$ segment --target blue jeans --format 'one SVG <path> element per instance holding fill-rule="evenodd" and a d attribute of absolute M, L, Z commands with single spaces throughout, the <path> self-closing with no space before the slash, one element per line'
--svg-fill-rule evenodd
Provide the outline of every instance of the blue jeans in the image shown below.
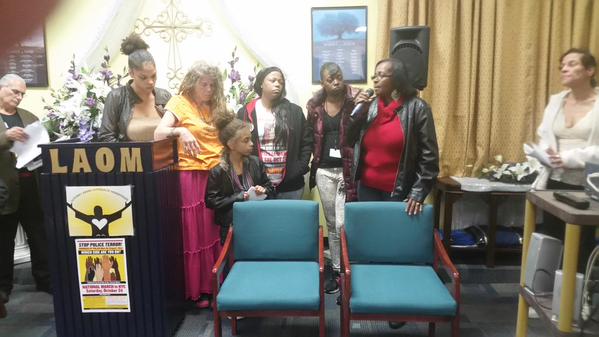
<path fill-rule="evenodd" d="M 298 200 L 302 200 L 304 189 L 304 187 L 294 191 L 282 192 L 278 192 L 276 196 L 276 199 L 285 199 Z"/>
<path fill-rule="evenodd" d="M 358 188 L 357 193 L 358 201 L 401 201 L 397 195 L 392 197 L 391 193 L 383 191 L 363 185 L 360 180 L 358 183 Z"/>

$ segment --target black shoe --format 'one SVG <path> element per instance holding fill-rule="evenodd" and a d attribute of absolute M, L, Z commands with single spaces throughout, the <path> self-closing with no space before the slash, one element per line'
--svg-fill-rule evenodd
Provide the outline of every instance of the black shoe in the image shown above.
<path fill-rule="evenodd" d="M 337 305 L 341 305 L 342 301 L 342 295 L 340 294 L 336 299 L 336 303 Z"/>
<path fill-rule="evenodd" d="M 6 309 L 5 304 L 4 302 L 0 302 L 0 319 L 5 317 L 7 316 L 7 312 Z"/>
<path fill-rule="evenodd" d="M 9 296 L 7 292 L 3 291 L 0 290 L 0 303 L 7 303 L 9 300 Z"/>
<path fill-rule="evenodd" d="M 391 329 L 398 329 L 402 327 L 407 323 L 405 322 L 399 322 L 389 321 L 388 324 Z"/>
<path fill-rule="evenodd" d="M 339 291 L 339 273 L 335 272 L 334 272 L 331 278 L 326 281 L 324 285 L 324 292 L 328 294 L 333 294 Z"/>
<path fill-rule="evenodd" d="M 48 284 L 40 284 L 36 285 L 36 290 L 41 292 L 45 292 L 51 295 L 53 295 L 53 291 L 52 287 Z"/>

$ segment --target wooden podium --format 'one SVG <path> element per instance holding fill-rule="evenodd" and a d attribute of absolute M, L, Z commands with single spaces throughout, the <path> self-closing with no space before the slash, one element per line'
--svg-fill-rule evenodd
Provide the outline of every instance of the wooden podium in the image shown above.
<path fill-rule="evenodd" d="M 174 165 L 177 161 L 176 144 L 172 139 L 154 142 L 107 143 L 52 143 L 41 146 L 43 163 L 41 184 L 46 230 L 48 235 L 49 261 L 54 291 L 54 304 L 57 336 L 111 336 L 144 337 L 173 335 L 184 316 L 184 278 L 182 248 L 182 237 L 178 212 L 179 188 Z M 131 210 L 133 229 L 132 235 L 109 235 L 108 239 L 123 240 L 127 252 L 121 256 L 127 265 L 116 269 L 127 268 L 119 274 L 126 274 L 127 296 L 116 296 L 127 300 L 126 308 L 119 312 L 108 310 L 94 311 L 84 307 L 83 286 L 99 287 L 112 283 L 93 280 L 82 282 L 81 261 L 81 251 L 75 239 L 103 239 L 89 236 L 73 236 L 69 227 L 66 186 L 130 186 Z M 107 294 L 103 299 L 107 304 L 115 301 Z"/>

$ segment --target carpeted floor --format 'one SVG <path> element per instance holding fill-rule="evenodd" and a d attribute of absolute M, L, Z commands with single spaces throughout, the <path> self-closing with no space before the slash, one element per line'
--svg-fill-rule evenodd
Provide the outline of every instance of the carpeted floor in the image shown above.
<path fill-rule="evenodd" d="M 462 290 L 461 329 L 461 337 L 514 337 L 517 309 L 517 282 L 520 268 L 512 266 L 500 266 L 490 269 L 480 265 L 458 264 L 463 278 Z M 56 336 L 54 322 L 52 296 L 46 293 L 36 292 L 30 273 L 30 264 L 17 265 L 15 272 L 15 288 L 7 305 L 8 316 L 0 321 L 0 337 L 47 337 Z M 302 337 L 318 335 L 318 320 L 314 318 L 250 318 L 239 321 L 240 337 Z M 386 322 L 352 321 L 351 333 L 352 337 L 375 337 L 398 336 L 406 337 L 427 336 L 427 325 L 410 323 L 398 330 L 391 330 Z M 191 305 L 175 336 L 181 337 L 213 336 L 212 311 L 195 309 Z M 336 294 L 326 296 L 327 336 L 340 336 L 339 319 L 339 308 L 335 303 Z M 538 319 L 529 319 L 529 337 L 549 336 L 549 331 L 544 328 Z M 438 324 L 436 336 L 449 336 L 449 324 Z M 230 326 L 228 322 L 223 323 L 223 336 L 231 336 Z"/>

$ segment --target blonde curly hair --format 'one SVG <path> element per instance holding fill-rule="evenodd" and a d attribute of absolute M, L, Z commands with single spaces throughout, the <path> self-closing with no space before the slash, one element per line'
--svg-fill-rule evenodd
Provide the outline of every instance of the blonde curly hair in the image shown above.
<path fill-rule="evenodd" d="M 214 80 L 214 84 L 215 84 L 213 96 L 211 102 L 211 111 L 213 115 L 218 114 L 223 114 L 227 112 L 226 99 L 225 99 L 222 73 L 218 67 L 209 64 L 203 61 L 201 61 L 194 64 L 187 72 L 179 88 L 179 94 L 182 95 L 191 100 L 193 99 L 193 93 L 195 85 L 197 84 L 202 77 L 208 77 Z"/>

